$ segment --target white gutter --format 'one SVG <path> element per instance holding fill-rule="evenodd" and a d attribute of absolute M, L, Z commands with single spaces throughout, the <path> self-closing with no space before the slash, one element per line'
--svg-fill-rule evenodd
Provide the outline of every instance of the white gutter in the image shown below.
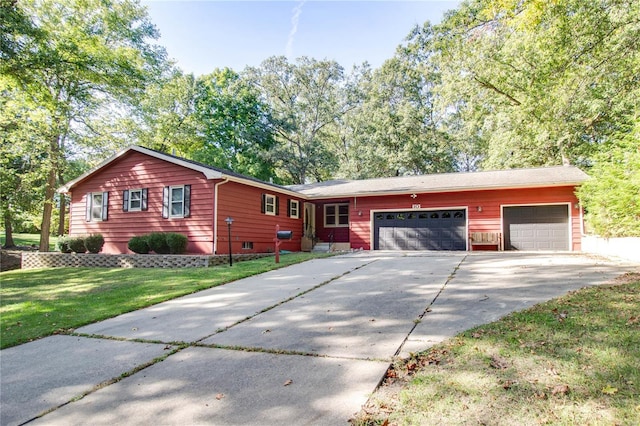
<path fill-rule="evenodd" d="M 219 186 L 229 182 L 228 178 L 225 177 L 223 181 L 219 182 L 214 185 L 214 215 L 213 222 L 214 220 L 213 227 L 213 254 L 217 254 L 218 230 L 218 202 Z"/>

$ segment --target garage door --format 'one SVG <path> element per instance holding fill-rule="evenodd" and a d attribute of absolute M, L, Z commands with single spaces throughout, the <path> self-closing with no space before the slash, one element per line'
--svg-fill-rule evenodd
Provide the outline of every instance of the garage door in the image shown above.
<path fill-rule="evenodd" d="M 413 211 L 383 212 L 374 214 L 374 249 L 385 250 L 466 250 L 466 221 L 465 210 L 439 210 L 419 212 Z"/>
<path fill-rule="evenodd" d="M 556 205 L 552 206 L 538 206 L 504 207 L 503 212 L 505 244 L 505 249 L 510 250 L 569 250 L 569 218 L 567 205 Z"/>

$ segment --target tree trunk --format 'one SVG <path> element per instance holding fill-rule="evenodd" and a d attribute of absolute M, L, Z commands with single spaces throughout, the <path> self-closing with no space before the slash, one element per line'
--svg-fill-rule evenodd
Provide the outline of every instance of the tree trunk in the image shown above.
<path fill-rule="evenodd" d="M 11 215 L 8 209 L 5 209 L 4 216 L 5 238 L 4 248 L 11 248 L 16 246 L 13 240 L 12 231 L 12 220 Z"/>
<path fill-rule="evenodd" d="M 53 197 L 55 193 L 55 188 L 57 180 L 56 177 L 56 170 L 52 167 L 49 173 L 45 190 L 45 199 L 43 211 L 39 252 L 49 252 L 49 245 L 51 226 L 51 220 L 53 208 Z"/>

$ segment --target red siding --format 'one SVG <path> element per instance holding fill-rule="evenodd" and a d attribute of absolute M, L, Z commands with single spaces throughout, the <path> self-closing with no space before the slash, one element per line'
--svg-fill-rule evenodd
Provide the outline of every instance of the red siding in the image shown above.
<path fill-rule="evenodd" d="M 249 186 L 234 182 L 228 182 L 218 186 L 219 193 L 218 208 L 218 234 L 217 253 L 228 253 L 228 227 L 225 220 L 228 216 L 234 219 L 231 230 L 232 253 L 271 252 L 275 251 L 275 229 L 278 224 L 281 230 L 293 230 L 293 239 L 289 241 L 281 241 L 280 250 L 300 251 L 303 222 L 302 216 L 304 203 L 302 199 L 294 197 L 281 193 L 275 188 L 263 189 Z M 270 194 L 279 197 L 279 215 L 274 216 L 261 213 L 262 194 Z M 299 201 L 299 218 L 290 218 L 287 214 L 287 201 L 290 199 Z M 253 242 L 253 249 L 242 249 L 242 242 Z"/>
<path fill-rule="evenodd" d="M 71 196 L 70 235 L 75 236 L 101 232 L 105 239 L 104 253 L 128 253 L 127 243 L 131 237 L 152 232 L 177 232 L 187 235 L 189 242 L 187 251 L 191 253 L 214 253 L 214 197 L 215 185 L 223 180 L 208 181 L 201 173 L 136 152 L 131 152 L 102 169 L 74 188 Z M 281 250 L 299 251 L 302 231 L 302 219 L 288 218 L 287 213 L 287 199 L 294 199 L 300 202 L 300 218 L 302 214 L 303 203 L 301 199 L 280 193 L 276 188 L 265 190 L 234 182 L 219 184 L 217 253 L 228 254 L 228 231 L 225 219 L 230 215 L 234 220 L 232 227 L 232 252 L 237 253 L 266 252 L 275 250 L 275 227 L 278 223 L 282 230 L 294 230 L 294 239 L 281 243 Z M 162 219 L 162 195 L 164 186 L 191 184 L 191 217 Z M 108 220 L 86 222 L 85 217 L 85 205 L 87 192 L 109 192 Z M 122 208 L 124 189 L 148 188 L 148 211 L 124 212 Z M 261 213 L 261 193 L 269 193 L 279 197 L 279 216 L 271 216 Z M 242 249 L 242 242 L 253 242 L 253 249 Z"/>
<path fill-rule="evenodd" d="M 92 175 L 89 180 L 85 180 L 72 189 L 69 234 L 75 236 L 101 232 L 105 239 L 104 253 L 128 253 L 127 244 L 131 237 L 152 232 L 176 232 L 185 234 L 190 242 L 186 250 L 191 253 L 211 253 L 213 237 L 213 183 L 207 180 L 201 173 L 136 152 L 131 152 Z M 163 219 L 162 214 L 162 199 L 164 186 L 191 184 L 191 216 L 187 218 L 179 218 Z M 85 205 L 87 192 L 109 192 L 108 220 L 86 222 L 85 217 Z M 122 207 L 123 203 L 123 190 L 148 188 L 148 211 L 124 212 Z"/>
<path fill-rule="evenodd" d="M 362 248 L 368 251 L 372 246 L 371 239 L 372 217 L 371 212 L 381 210 L 411 210 L 415 204 L 420 205 L 420 209 L 433 209 L 457 207 L 468 209 L 468 232 L 502 232 L 501 206 L 517 205 L 560 204 L 566 203 L 570 205 L 572 239 L 571 250 L 578 251 L 581 247 L 581 240 L 580 211 L 574 207 L 578 203 L 573 186 L 524 189 L 492 190 L 417 194 L 417 198 L 411 198 L 410 194 L 402 195 L 359 197 L 350 199 L 350 242 L 352 248 Z M 322 226 L 323 222 L 323 210 L 318 208 L 316 218 L 319 237 L 326 231 Z M 322 203 L 332 203 L 344 200 L 322 200 Z M 478 211 L 479 206 L 482 211 Z"/>
<path fill-rule="evenodd" d="M 350 227 L 325 227 L 324 222 L 324 208 L 325 204 L 349 204 L 350 216 L 352 209 L 352 205 L 349 200 L 342 199 L 326 202 L 316 202 L 316 235 L 320 241 L 329 242 L 350 242 Z"/>

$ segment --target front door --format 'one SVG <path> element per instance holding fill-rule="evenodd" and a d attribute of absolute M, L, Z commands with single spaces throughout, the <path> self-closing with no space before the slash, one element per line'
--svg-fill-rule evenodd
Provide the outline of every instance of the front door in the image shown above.
<path fill-rule="evenodd" d="M 302 248 L 301 246 L 302 251 L 311 251 L 313 247 L 316 236 L 315 223 L 316 218 L 315 217 L 315 204 L 306 202 L 304 204 L 304 212 L 303 231 L 302 242 L 301 240 Z"/>

